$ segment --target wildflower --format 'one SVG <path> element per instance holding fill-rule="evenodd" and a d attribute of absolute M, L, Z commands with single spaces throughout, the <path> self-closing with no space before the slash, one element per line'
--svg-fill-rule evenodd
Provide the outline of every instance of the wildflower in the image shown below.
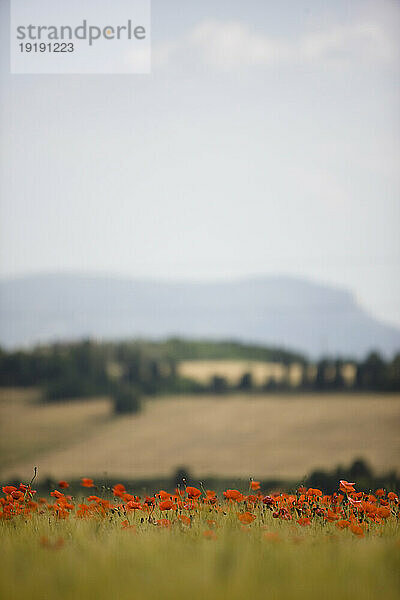
<path fill-rule="evenodd" d="M 125 487 L 124 485 L 119 483 L 120 484 L 116 484 L 112 489 L 114 496 L 118 497 L 122 497 L 125 491 Z"/>
<path fill-rule="evenodd" d="M 17 491 L 17 488 L 14 486 L 5 486 L 1 488 L 5 494 L 10 494 L 15 491 Z"/>
<path fill-rule="evenodd" d="M 68 482 L 64 480 L 60 480 L 58 483 L 58 487 L 63 488 L 65 489 L 69 487 L 69 483 Z"/>
<path fill-rule="evenodd" d="M 297 522 L 298 524 L 304 527 L 304 526 L 308 526 L 311 525 L 311 520 L 309 518 L 305 517 L 302 517 L 297 520 Z"/>
<path fill-rule="evenodd" d="M 161 502 L 160 501 L 159 506 L 160 510 L 169 510 L 175 507 L 174 503 L 170 500 L 165 500 Z"/>
<path fill-rule="evenodd" d="M 57 490 L 55 490 L 51 492 L 50 495 L 59 499 L 64 497 L 64 494 L 61 492 Z"/>
<path fill-rule="evenodd" d="M 189 498 L 197 498 L 201 495 L 201 491 L 198 489 L 194 487 L 188 486 L 186 489 L 187 494 Z"/>
<path fill-rule="evenodd" d="M 14 500 L 21 500 L 25 497 L 24 496 L 23 492 L 19 491 L 20 490 L 16 490 L 11 492 L 11 495 Z"/>
<path fill-rule="evenodd" d="M 237 490 L 227 489 L 229 490 L 224 491 L 223 494 L 226 498 L 230 500 L 234 500 L 238 502 L 242 501 L 244 498 L 243 494 Z"/>
<path fill-rule="evenodd" d="M 127 508 L 131 510 L 140 510 L 142 507 L 140 503 L 135 501 L 129 501 L 126 505 Z"/>
<path fill-rule="evenodd" d="M 346 492 L 347 493 L 351 492 L 355 492 L 355 488 L 354 487 L 355 483 L 350 483 L 344 480 L 340 480 L 340 485 L 339 487 L 342 492 Z"/>
<path fill-rule="evenodd" d="M 350 525 L 350 521 L 341 519 L 342 520 L 338 520 L 335 524 L 337 528 L 342 529 L 348 528 Z"/>
<path fill-rule="evenodd" d="M 390 508 L 383 506 L 377 508 L 377 512 L 378 516 L 385 519 L 389 517 L 390 515 Z"/>
<path fill-rule="evenodd" d="M 362 527 L 361 526 L 354 523 L 353 523 L 351 524 L 350 525 L 350 529 L 354 535 L 355 535 L 358 537 L 364 537 L 364 531 Z"/>
<path fill-rule="evenodd" d="M 90 488 L 94 487 L 94 484 L 93 479 L 87 478 L 82 478 L 81 481 L 81 486 L 84 487 Z"/>
<path fill-rule="evenodd" d="M 257 517 L 253 514 L 249 512 L 245 512 L 245 513 L 238 514 L 238 518 L 241 522 L 243 524 L 248 525 L 252 523 L 256 518 Z"/>
<path fill-rule="evenodd" d="M 166 500 L 171 498 L 171 495 L 166 492 L 167 491 L 161 490 L 155 495 L 158 495 L 162 500 Z"/>
<path fill-rule="evenodd" d="M 260 483 L 261 482 L 252 480 L 250 484 L 250 488 L 254 491 L 259 490 L 260 488 Z"/>
<path fill-rule="evenodd" d="M 160 519 L 156 522 L 159 527 L 165 528 L 169 528 L 171 524 L 171 522 L 167 519 Z"/>
<path fill-rule="evenodd" d="M 184 515 L 179 515 L 178 518 L 183 524 L 189 526 L 191 524 L 191 520 L 188 516 Z"/>
<path fill-rule="evenodd" d="M 322 491 L 318 489 L 309 488 L 306 493 L 306 495 L 310 497 L 315 496 L 322 496 Z"/>
<path fill-rule="evenodd" d="M 339 515 L 333 511 L 329 509 L 326 512 L 325 519 L 329 522 L 333 522 L 339 519 Z"/>
<path fill-rule="evenodd" d="M 272 496 L 268 495 L 263 498 L 263 503 L 268 506 L 273 506 L 275 504 L 275 500 Z"/>

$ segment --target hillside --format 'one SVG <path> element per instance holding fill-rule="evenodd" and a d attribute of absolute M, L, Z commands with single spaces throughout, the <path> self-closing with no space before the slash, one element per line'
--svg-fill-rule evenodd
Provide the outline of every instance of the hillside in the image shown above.
<path fill-rule="evenodd" d="M 180 336 L 216 339 L 235 339 L 243 342 L 285 347 L 314 356 L 327 352 L 360 357 L 372 349 L 390 354 L 400 349 L 400 330 L 380 322 L 366 313 L 349 292 L 331 287 L 289 277 L 267 277 L 230 282 L 208 283 L 135 281 L 128 279 L 67 274 L 24 277 L 12 280 L 3 280 L 0 284 L 0 342 L 5 348 L 61 339 L 73 339 L 88 336 L 109 339 L 134 337 L 157 338 Z"/>
<path fill-rule="evenodd" d="M 53 405 L 36 404 L 22 392 L 2 389 L 0 393 L 0 439 L 4 457 L 0 464 L 0 476 L 3 481 L 18 475 L 24 479 L 29 477 L 34 465 L 38 465 L 41 479 L 49 475 L 74 479 L 83 475 L 131 478 L 169 476 L 180 466 L 186 467 L 198 477 L 209 475 L 243 477 L 300 479 L 316 468 L 332 469 L 339 464 L 345 465 L 362 456 L 379 474 L 398 467 L 397 457 L 400 451 L 398 428 L 400 413 L 399 395 L 390 394 L 383 396 L 373 394 L 321 396 L 317 394 L 252 396 L 248 395 L 221 396 L 173 396 L 146 401 L 143 412 L 136 416 L 113 417 L 105 399 Z"/>

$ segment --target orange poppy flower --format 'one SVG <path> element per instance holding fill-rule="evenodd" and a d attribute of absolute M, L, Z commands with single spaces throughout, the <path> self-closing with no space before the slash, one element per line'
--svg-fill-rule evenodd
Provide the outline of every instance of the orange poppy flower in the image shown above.
<path fill-rule="evenodd" d="M 14 500 L 21 500 L 25 497 L 24 496 L 23 492 L 22 492 L 18 490 L 11 492 L 11 495 Z"/>
<path fill-rule="evenodd" d="M 68 482 L 64 480 L 60 480 L 58 483 L 58 487 L 63 488 L 67 488 L 69 487 L 69 483 Z"/>
<path fill-rule="evenodd" d="M 51 492 L 50 495 L 59 499 L 64 497 L 64 494 L 61 492 L 57 490 L 55 490 Z"/>
<path fill-rule="evenodd" d="M 242 524 L 247 525 L 251 524 L 256 518 L 257 517 L 253 514 L 249 512 L 244 512 L 246 513 L 242 513 L 238 514 L 238 518 Z"/>
<path fill-rule="evenodd" d="M 14 491 L 17 491 L 17 488 L 14 486 L 4 486 L 2 489 L 5 494 L 10 494 Z"/>
<path fill-rule="evenodd" d="M 142 507 L 140 503 L 135 501 L 129 501 L 126 505 L 127 508 L 131 510 L 140 510 Z"/>
<path fill-rule="evenodd" d="M 117 483 L 112 489 L 114 496 L 118 497 L 122 497 L 125 492 L 125 487 L 123 484 Z"/>
<path fill-rule="evenodd" d="M 378 516 L 385 519 L 389 517 L 391 513 L 390 510 L 390 508 L 383 506 L 377 508 L 377 512 Z"/>
<path fill-rule="evenodd" d="M 261 482 L 252 480 L 250 484 L 250 488 L 254 491 L 259 490 L 260 488 L 260 483 Z"/>
<path fill-rule="evenodd" d="M 164 490 L 160 490 L 157 495 L 163 500 L 166 500 L 171 498 L 171 495 L 165 491 Z"/>
<path fill-rule="evenodd" d="M 350 529 L 354 535 L 355 535 L 358 537 L 364 537 L 364 532 L 363 528 L 355 523 L 351 523 L 353 524 L 350 524 Z"/>
<path fill-rule="evenodd" d="M 309 488 L 306 493 L 308 497 L 309 496 L 322 496 L 322 491 L 318 489 Z"/>
<path fill-rule="evenodd" d="M 159 519 L 158 521 L 157 519 L 157 524 L 159 527 L 168 528 L 170 527 L 171 523 L 168 519 Z"/>
<path fill-rule="evenodd" d="M 308 526 L 311 525 L 311 520 L 309 518 L 305 517 L 302 517 L 297 520 L 297 522 L 298 524 L 304 527 L 304 526 Z"/>
<path fill-rule="evenodd" d="M 165 511 L 163 510 L 168 510 L 172 509 L 175 505 L 174 504 L 171 500 L 165 500 L 161 502 L 160 501 L 159 506 L 160 510 Z"/>
<path fill-rule="evenodd" d="M 181 515 L 177 517 L 182 523 L 188 526 L 191 524 L 191 520 L 188 516 L 184 515 Z"/>
<path fill-rule="evenodd" d="M 242 493 L 237 490 L 227 489 L 229 490 L 224 491 L 223 494 L 227 499 L 231 500 L 235 500 L 239 502 L 243 500 L 244 497 Z"/>
<path fill-rule="evenodd" d="M 82 478 L 81 481 L 81 486 L 84 487 L 90 488 L 94 487 L 94 484 L 93 479 L 87 478 Z"/>
<path fill-rule="evenodd" d="M 198 489 L 194 487 L 188 486 L 186 489 L 187 494 L 189 498 L 197 498 L 201 495 L 201 491 Z"/>
<path fill-rule="evenodd" d="M 344 480 L 340 480 L 340 484 L 339 486 L 341 491 L 347 493 L 356 491 L 355 490 L 354 485 L 356 484 L 354 483 L 350 483 Z"/>
<path fill-rule="evenodd" d="M 347 520 L 346 520 L 340 519 L 342 520 L 338 520 L 335 524 L 337 528 L 342 529 L 348 528 L 350 526 L 350 522 Z"/>

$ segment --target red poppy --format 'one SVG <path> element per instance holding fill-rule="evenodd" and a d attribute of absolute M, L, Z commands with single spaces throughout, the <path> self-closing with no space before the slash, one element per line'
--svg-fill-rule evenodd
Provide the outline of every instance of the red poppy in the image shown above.
<path fill-rule="evenodd" d="M 122 497 L 125 492 L 125 487 L 123 484 L 117 483 L 112 489 L 114 496 L 118 497 Z"/>
<path fill-rule="evenodd" d="M 340 490 L 343 492 L 349 493 L 350 492 L 355 492 L 355 488 L 354 487 L 355 483 L 350 483 L 344 480 L 340 480 Z"/>
<path fill-rule="evenodd" d="M 243 500 L 244 498 L 243 494 L 237 490 L 231 489 L 229 489 L 225 491 L 224 490 L 223 494 L 227 499 L 231 500 L 235 500 L 239 502 Z"/>
<path fill-rule="evenodd" d="M 197 498 L 201 495 L 201 491 L 198 489 L 194 487 L 188 486 L 186 489 L 187 494 L 189 498 Z"/>
<path fill-rule="evenodd" d="M 87 478 L 82 478 L 81 481 L 81 485 L 84 487 L 90 488 L 94 487 L 94 484 L 93 479 Z"/>
<path fill-rule="evenodd" d="M 257 517 L 253 514 L 249 512 L 244 512 L 246 513 L 242 513 L 238 514 L 238 518 L 241 522 L 242 524 L 247 525 L 251 524 L 256 518 Z"/>
<path fill-rule="evenodd" d="M 168 510 L 172 509 L 175 505 L 174 504 L 171 500 L 165 500 L 161 502 L 160 501 L 159 506 L 160 510 Z"/>

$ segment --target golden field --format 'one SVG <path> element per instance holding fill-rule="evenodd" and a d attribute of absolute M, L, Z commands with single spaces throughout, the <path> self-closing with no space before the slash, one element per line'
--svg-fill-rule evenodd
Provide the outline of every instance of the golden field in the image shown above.
<path fill-rule="evenodd" d="M 295 387 L 300 384 L 303 375 L 301 363 L 293 363 L 288 366 L 282 363 L 251 360 L 199 360 L 198 359 L 181 361 L 178 366 L 178 372 L 180 376 L 195 380 L 203 384 L 209 384 L 214 376 L 224 377 L 229 385 L 237 385 L 245 373 L 250 373 L 252 378 L 253 385 L 260 387 L 265 385 L 272 380 L 279 383 L 285 380 L 292 386 Z M 348 363 L 343 365 L 342 370 L 342 375 L 349 386 L 353 382 L 355 375 L 355 370 L 354 365 Z M 316 374 L 316 369 L 315 365 L 309 365 L 307 369 L 308 377 L 312 380 Z"/>
<path fill-rule="evenodd" d="M 37 404 L 37 391 L 4 390 L 0 391 L 0 476 L 3 481 L 14 476 L 29 480 L 34 464 L 39 467 L 40 476 L 77 478 L 83 475 L 134 478 L 170 475 L 178 466 L 187 466 L 196 477 L 211 475 L 265 478 L 271 477 L 300 479 L 317 467 L 330 469 L 363 456 L 377 472 L 398 470 L 400 451 L 400 396 L 367 394 L 289 394 L 206 396 L 177 396 L 146 400 L 142 413 L 136 416 L 113 417 L 108 399 L 89 400 L 54 404 Z"/>

